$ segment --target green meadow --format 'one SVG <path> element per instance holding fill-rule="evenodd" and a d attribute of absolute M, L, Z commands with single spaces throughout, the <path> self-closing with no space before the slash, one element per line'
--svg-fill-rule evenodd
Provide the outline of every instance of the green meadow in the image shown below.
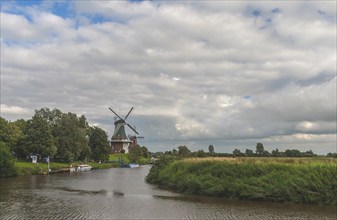
<path fill-rule="evenodd" d="M 120 157 L 124 162 L 125 163 L 130 163 L 129 157 L 128 154 L 122 154 L 116 153 L 114 154 L 109 154 L 109 161 L 114 162 L 119 162 Z"/>
<path fill-rule="evenodd" d="M 16 161 L 14 164 L 16 175 L 28 175 L 33 174 L 46 173 L 48 170 L 48 163 L 42 162 L 34 164 L 30 162 Z M 130 159 L 128 154 L 109 154 L 109 162 L 105 163 L 92 162 L 88 162 L 85 164 L 89 164 L 94 169 L 103 169 L 115 167 L 119 167 L 119 158 L 121 157 L 125 164 L 127 164 L 131 163 Z M 67 168 L 81 164 L 85 163 L 80 161 L 79 161 L 71 163 L 66 163 L 50 162 L 49 167 L 52 170 L 56 170 L 60 169 Z M 141 157 L 136 161 L 140 164 L 148 164 L 148 159 Z"/>
<path fill-rule="evenodd" d="M 130 155 L 126 153 L 124 154 L 120 154 L 116 153 L 114 154 L 110 154 L 109 157 L 109 161 L 114 163 L 119 162 L 119 158 L 121 157 L 121 158 L 125 164 L 127 164 L 131 163 L 131 161 L 129 156 Z M 148 159 L 144 157 L 139 157 L 136 162 L 141 165 L 149 164 L 149 159 Z"/>
<path fill-rule="evenodd" d="M 46 163 L 40 163 L 34 164 L 30 162 L 15 162 L 15 166 L 16 174 L 19 175 L 28 175 L 33 174 L 46 173 L 48 170 L 48 164 Z M 75 166 L 83 163 L 82 162 L 66 163 L 62 163 L 50 162 L 49 167 L 52 171 L 65 168 L 69 168 L 71 166 Z M 104 169 L 108 168 L 117 167 L 117 164 L 113 163 L 105 163 L 89 162 L 86 164 L 89 164 L 94 169 Z"/>
<path fill-rule="evenodd" d="M 337 205 L 337 158 L 308 158 L 244 158 L 190 158 L 179 160 L 170 160 L 158 161 L 151 169 L 147 177 L 147 181 L 151 183 L 156 184 L 162 188 L 168 189 L 187 194 L 251 200 L 255 200 L 312 204 Z"/>
<path fill-rule="evenodd" d="M 14 166 L 16 171 L 17 176 L 18 175 L 22 175 L 37 174 L 41 172 L 47 172 L 48 168 L 48 163 L 38 163 L 34 164 L 30 162 L 26 162 L 16 161 Z M 66 168 L 70 167 L 70 164 L 64 163 L 59 163 L 51 162 L 49 165 L 50 169 L 53 169 L 51 170 Z"/>

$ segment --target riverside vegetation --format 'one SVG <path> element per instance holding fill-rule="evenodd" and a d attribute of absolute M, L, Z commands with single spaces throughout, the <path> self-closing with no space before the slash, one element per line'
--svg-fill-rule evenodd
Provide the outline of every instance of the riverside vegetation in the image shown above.
<path fill-rule="evenodd" d="M 32 162 L 22 161 L 15 161 L 13 158 L 12 163 L 12 167 L 11 173 L 6 172 L 1 170 L 1 176 L 16 176 L 36 174 L 44 173 L 48 173 L 48 163 L 45 162 L 34 164 Z M 119 161 L 120 157 L 125 163 L 132 163 L 132 156 L 129 154 L 109 154 L 109 159 L 106 163 L 92 162 L 87 162 L 93 169 L 104 169 L 116 167 L 119 167 Z M 50 162 L 49 167 L 53 171 L 65 168 L 74 167 L 78 165 L 83 163 L 83 161 L 77 161 L 72 163 Z M 149 160 L 143 156 L 139 156 L 137 162 L 142 165 L 147 164 Z M 8 152 L 8 156 L 10 156 Z"/>
<path fill-rule="evenodd" d="M 26 175 L 36 174 L 47 173 L 48 171 L 48 164 L 46 163 L 40 163 L 34 164 L 30 162 L 26 162 L 18 161 L 14 163 L 15 174 L 13 175 L 17 176 Z M 53 171 L 65 168 L 68 168 L 72 166 L 74 167 L 82 163 L 80 162 L 75 162 L 71 164 L 67 163 L 64 163 L 52 162 L 49 164 L 49 168 Z M 104 169 L 113 167 L 117 167 L 117 164 L 111 163 L 104 163 L 90 162 L 88 163 L 92 168 L 93 169 Z"/>
<path fill-rule="evenodd" d="M 155 184 L 162 188 L 176 191 L 181 193 L 198 195 L 240 199 L 298 203 L 309 204 L 337 205 L 337 159 L 324 157 L 304 158 L 269 158 L 259 157 L 221 158 L 193 158 L 175 159 L 171 156 L 164 156 L 154 164 L 146 178 L 147 182 Z"/>
<path fill-rule="evenodd" d="M 72 112 L 64 113 L 57 109 L 42 108 L 39 110 L 35 110 L 35 113 L 30 120 L 19 119 L 13 122 L 0 117 L 0 177 L 13 176 L 27 174 L 34 174 L 41 171 L 44 172 L 47 170 L 47 164 L 39 163 L 48 157 L 54 163 L 50 164 L 52 169 L 60 167 L 62 168 L 67 167 L 71 164 L 93 161 L 98 162 L 89 164 L 94 168 L 112 167 L 118 165 L 109 163 L 109 155 L 111 148 L 108 138 L 107 132 L 96 126 L 90 126 L 86 120 L 84 115 L 79 116 Z M 148 152 L 147 147 L 138 147 L 131 149 L 128 157 L 131 162 L 138 162 L 142 164 L 147 162 Z M 39 165 L 33 165 L 29 163 L 17 162 L 22 161 L 28 162 L 32 155 L 38 156 Z"/>

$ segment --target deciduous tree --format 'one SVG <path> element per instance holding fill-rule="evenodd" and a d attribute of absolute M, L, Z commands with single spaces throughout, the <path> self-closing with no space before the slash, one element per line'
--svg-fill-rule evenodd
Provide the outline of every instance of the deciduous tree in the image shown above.
<path fill-rule="evenodd" d="M 57 148 L 57 154 L 54 156 L 60 160 L 67 161 L 71 162 L 80 159 L 81 154 L 83 158 L 83 152 L 88 151 L 88 144 L 87 133 L 86 129 L 80 126 L 79 120 L 75 114 L 71 113 L 66 113 L 68 114 L 63 113 L 59 121 L 55 126 L 55 132 L 54 136 L 56 140 Z"/>
<path fill-rule="evenodd" d="M 206 157 L 207 155 L 207 154 L 204 150 L 200 149 L 202 150 L 198 150 L 196 153 L 196 156 L 199 157 Z"/>
<path fill-rule="evenodd" d="M 11 153 L 9 148 L 5 143 L 0 141 L 0 177 L 12 176 L 16 174 L 14 166 L 14 159 Z"/>
<path fill-rule="evenodd" d="M 262 154 L 264 152 L 264 148 L 263 144 L 259 142 L 259 143 L 256 144 L 256 153 L 258 154 Z"/>
<path fill-rule="evenodd" d="M 242 154 L 240 150 L 238 149 L 234 149 L 233 152 L 233 156 L 238 156 L 238 157 L 242 156 Z"/>
<path fill-rule="evenodd" d="M 148 149 L 144 146 L 141 147 L 142 152 L 142 156 L 145 158 L 148 158 L 149 157 L 149 153 Z"/>
<path fill-rule="evenodd" d="M 247 157 L 248 156 L 253 156 L 254 154 L 253 150 L 249 149 L 246 149 L 245 153 Z"/>
<path fill-rule="evenodd" d="M 214 146 L 213 145 L 209 145 L 208 149 L 210 154 L 213 155 L 214 153 Z"/>
<path fill-rule="evenodd" d="M 137 162 L 137 160 L 141 158 L 143 153 L 141 147 L 138 145 L 135 146 L 130 149 L 129 150 L 129 158 L 131 162 Z"/>
<path fill-rule="evenodd" d="M 38 115 L 34 115 L 32 119 L 28 121 L 25 142 L 26 152 L 29 152 L 33 154 L 37 154 L 44 157 L 47 156 L 54 156 L 57 150 L 54 141 L 51 131 L 47 121 L 40 116 Z"/>
<path fill-rule="evenodd" d="M 89 142 L 89 146 L 91 151 L 91 158 L 97 161 L 107 161 L 109 158 L 110 147 L 109 145 L 108 136 L 104 130 L 100 128 L 95 126 L 95 127 L 90 128 Z"/>
<path fill-rule="evenodd" d="M 16 145 L 19 139 L 22 135 L 22 132 L 20 128 L 16 124 L 12 122 L 8 122 L 8 121 L 1 117 L 0 118 L 0 141 L 4 142 L 9 147 L 11 151 L 15 151 Z"/>
<path fill-rule="evenodd" d="M 189 150 L 187 146 L 183 145 L 185 146 L 179 146 L 178 149 L 178 155 L 181 157 L 187 157 L 191 155 L 191 151 Z"/>

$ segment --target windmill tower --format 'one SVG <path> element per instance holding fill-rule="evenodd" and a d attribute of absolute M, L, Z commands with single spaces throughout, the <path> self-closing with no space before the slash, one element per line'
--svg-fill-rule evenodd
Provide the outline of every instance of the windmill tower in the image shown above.
<path fill-rule="evenodd" d="M 114 121 L 115 129 L 111 139 L 111 152 L 114 153 L 120 153 L 123 149 L 125 153 L 128 153 L 130 144 L 133 142 L 131 141 L 130 141 L 126 135 L 125 130 L 125 124 L 137 134 L 139 133 L 133 128 L 125 121 L 133 109 L 133 106 L 123 120 L 116 112 L 114 112 L 110 107 L 109 109 L 116 115 L 119 120 Z"/>

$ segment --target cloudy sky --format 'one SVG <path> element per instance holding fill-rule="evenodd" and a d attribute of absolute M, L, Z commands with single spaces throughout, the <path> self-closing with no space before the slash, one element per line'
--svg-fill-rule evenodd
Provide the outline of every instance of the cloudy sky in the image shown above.
<path fill-rule="evenodd" d="M 257 142 L 262 142 L 268 151 L 277 147 L 281 150 L 289 149 L 310 150 L 323 154 L 336 151 L 336 1 L 161 1 L 16 1 L 6 0 L 1 2 L 1 116 L 12 121 L 21 118 L 30 119 L 36 110 L 45 107 L 85 115 L 89 123 L 105 129 L 110 136 L 113 132 L 114 115 L 108 110 L 109 106 L 122 116 L 126 115 L 130 108 L 135 107 L 127 120 L 145 138 L 138 141 L 153 151 L 170 150 L 183 144 L 193 150 L 206 149 L 212 144 L 217 152 L 231 152 L 235 147 L 243 150 L 247 148 L 254 149 Z M 128 128 L 126 133 L 133 134 Z"/>

